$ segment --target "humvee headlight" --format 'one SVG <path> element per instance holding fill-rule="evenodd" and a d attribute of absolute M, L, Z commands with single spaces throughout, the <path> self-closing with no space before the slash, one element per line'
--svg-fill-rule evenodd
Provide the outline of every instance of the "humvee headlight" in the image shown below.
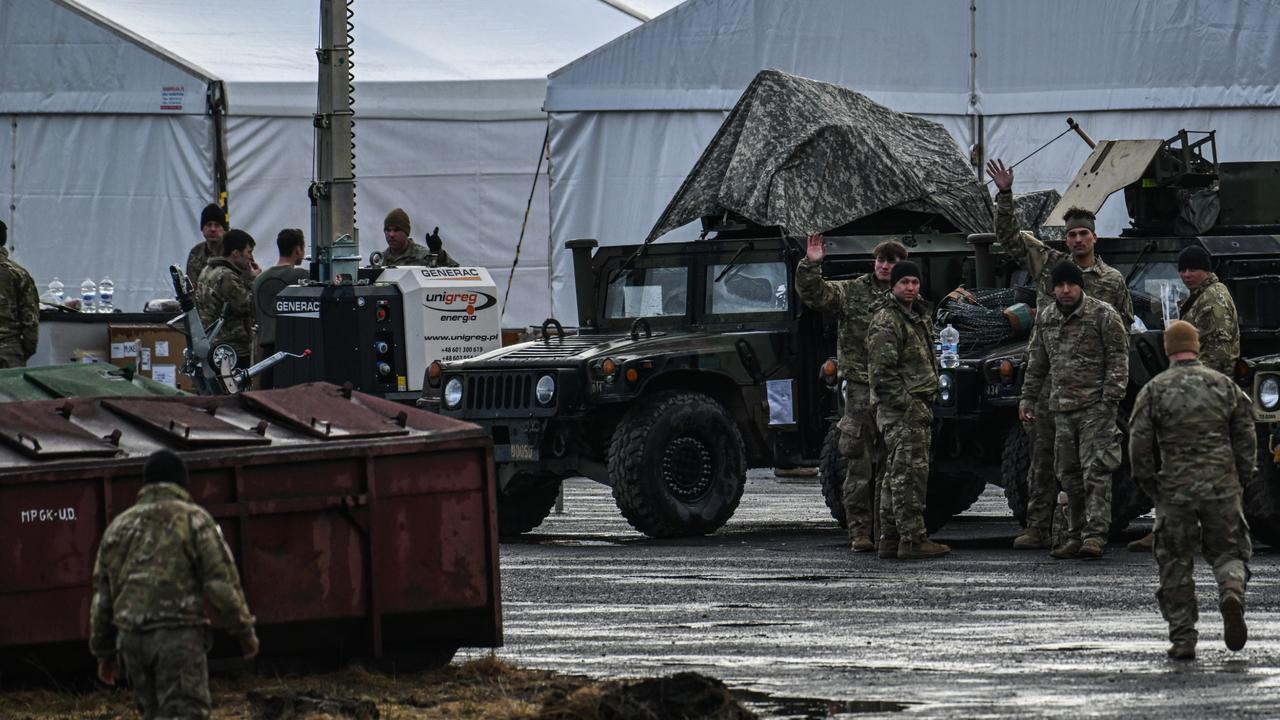
<path fill-rule="evenodd" d="M 939 398 L 942 404 L 951 404 L 954 394 L 954 379 L 952 374 L 948 373 L 942 373 L 939 378 L 940 385 L 939 392 Z"/>
<path fill-rule="evenodd" d="M 1258 400 L 1262 408 L 1268 411 L 1272 411 L 1280 407 L 1280 381 L 1274 375 L 1261 380 L 1258 387 Z"/>
<path fill-rule="evenodd" d="M 556 381 L 554 376 L 550 375 L 543 375 L 537 382 L 535 388 L 535 398 L 540 405 L 550 405 L 554 399 L 556 388 Z"/>
<path fill-rule="evenodd" d="M 463 384 L 460 378 L 454 377 L 449 379 L 445 385 L 442 397 L 446 408 L 451 409 L 456 409 L 460 406 L 463 395 Z"/>

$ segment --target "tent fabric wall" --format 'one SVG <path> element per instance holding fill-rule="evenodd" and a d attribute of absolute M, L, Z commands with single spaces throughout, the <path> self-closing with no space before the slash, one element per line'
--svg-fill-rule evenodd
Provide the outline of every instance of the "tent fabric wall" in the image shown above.
<path fill-rule="evenodd" d="M 974 120 L 982 115 L 984 155 L 1016 161 L 1065 129 L 1065 116 L 1073 116 L 1096 138 L 1170 137 L 1182 128 L 1218 130 L 1220 160 L 1279 159 L 1276 68 L 1280 66 L 1280 0 L 1210 3 L 1193 0 L 974 0 L 972 16 L 969 0 L 809 0 L 801 4 L 771 0 L 691 0 L 549 76 L 545 107 L 552 119 L 551 215 L 555 312 L 573 318 L 572 271 L 562 242 L 577 237 L 596 237 L 605 245 L 640 241 L 653 224 L 734 102 L 759 69 L 773 68 L 853 88 L 888 106 L 941 122 L 966 152 L 978 141 Z M 1018 188 L 1065 188 L 1090 149 L 1070 134 L 1018 167 Z M 1100 214 L 1100 231 L 1116 232 L 1128 223 L 1122 201 L 1112 199 Z M 671 241 L 696 237 L 696 227 L 688 226 L 667 236 Z M 1090 32 L 1065 33 L 1086 18 Z"/>
<path fill-rule="evenodd" d="M 386 247 L 381 222 L 391 207 L 403 207 L 411 217 L 413 237 L 420 242 L 437 225 L 451 255 L 463 263 L 486 266 L 504 294 L 546 127 L 545 119 L 485 121 L 453 120 L 357 119 L 356 130 L 356 220 L 362 256 Z M 231 117 L 228 124 L 231 212 L 231 224 L 248 230 L 259 243 L 259 264 L 275 261 L 274 239 L 280 228 L 299 227 L 310 237 L 310 204 L 305 192 L 311 180 L 311 119 L 287 117 Z M 504 326 L 515 327 L 541 322 L 550 310 L 548 189 L 547 168 L 543 163 L 508 305 L 504 310 Z"/>
<path fill-rule="evenodd" d="M 5 209 L 11 207 L 10 238 L 17 260 L 28 268 L 42 293 L 55 275 L 64 283 L 69 296 L 77 295 L 81 281 L 110 276 L 116 287 L 115 306 L 137 311 L 148 298 L 173 296 L 167 269 L 170 264 L 184 264 L 188 249 L 199 239 L 198 210 L 213 196 L 211 129 L 208 116 L 78 115 L 0 115 L 0 127 L 7 129 L 15 168 L 0 193 Z"/>

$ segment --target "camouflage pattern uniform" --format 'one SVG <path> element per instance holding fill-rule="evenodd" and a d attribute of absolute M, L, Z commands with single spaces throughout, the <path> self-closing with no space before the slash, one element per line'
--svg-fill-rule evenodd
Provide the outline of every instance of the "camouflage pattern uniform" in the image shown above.
<path fill-rule="evenodd" d="M 211 251 L 207 242 L 203 240 L 190 249 L 186 263 L 186 275 L 193 284 L 199 284 L 199 280 L 204 270 L 212 259 L 218 256 Z"/>
<path fill-rule="evenodd" d="M 1240 335 L 1237 309 L 1225 284 L 1220 281 L 1216 274 L 1210 273 L 1202 285 L 1191 292 L 1189 297 L 1183 300 L 1179 308 L 1181 318 L 1198 328 L 1201 349 L 1199 359 L 1206 366 L 1230 377 L 1233 373 L 1235 360 L 1240 356 Z"/>
<path fill-rule="evenodd" d="M 449 256 L 446 250 L 442 249 L 437 253 L 433 253 L 430 249 L 410 239 L 403 253 L 396 253 L 388 247 L 384 252 L 383 264 L 389 266 L 395 265 L 402 266 L 443 267 L 459 267 L 458 263 Z"/>
<path fill-rule="evenodd" d="M 1129 446 L 1133 477 L 1142 489 L 1156 501 L 1155 552 L 1161 579 L 1157 597 L 1173 643 L 1194 646 L 1199 636 L 1195 628 L 1198 613 L 1193 576 L 1193 554 L 1198 544 L 1212 568 L 1222 600 L 1233 594 L 1243 604 L 1252 545 L 1241 505 L 1243 484 L 1251 479 L 1255 466 L 1256 441 L 1250 401 L 1231 379 L 1195 360 L 1181 360 L 1151 380 L 1138 394 L 1130 422 Z"/>
<path fill-rule="evenodd" d="M 1083 293 L 1080 303 L 1067 314 L 1054 302 L 1039 310 L 1035 333 L 1031 341 L 1020 407 L 1033 413 L 1046 386 L 1055 429 L 1054 467 L 1069 497 L 1068 539 L 1096 539 L 1106 544 L 1111 518 L 1111 475 L 1121 464 L 1120 431 L 1116 423 L 1117 410 L 1126 393 L 1128 378 L 1128 336 L 1119 314 L 1108 304 Z"/>
<path fill-rule="evenodd" d="M 134 506 L 115 519 L 103 535 L 94 569 L 94 594 L 90 610 L 90 651 L 100 660 L 121 660 L 145 718 L 207 718 L 210 710 L 206 658 L 208 634 L 204 602 L 208 601 L 229 633 L 243 639 L 254 635 L 254 618 L 249 612 L 234 561 L 214 519 L 179 486 L 168 482 L 144 485 Z"/>
<path fill-rule="evenodd" d="M 26 270 L 10 258 L 8 248 L 0 245 L 0 369 L 25 366 L 27 359 L 35 353 L 38 345 L 39 300 L 34 281 Z"/>
<path fill-rule="evenodd" d="M 1021 231 L 1017 223 L 1013 192 L 1001 192 L 996 195 L 996 237 L 1001 246 L 1033 280 L 1036 288 L 1038 309 L 1055 305 L 1051 277 L 1053 267 L 1065 259 L 1072 259 L 1069 253 L 1049 247 L 1029 232 Z M 1055 438 L 1055 433 L 1048 395 L 1042 395 L 1035 406 L 1035 419 L 1028 429 L 1032 445 L 1032 454 L 1028 479 L 1027 528 L 1039 528 L 1047 537 L 1058 488 L 1058 479 L 1054 473 L 1053 443 L 1044 440 L 1037 442 L 1037 438 Z M 1111 305 L 1120 315 L 1126 329 L 1132 325 L 1134 314 L 1131 296 L 1123 275 L 1096 256 L 1094 265 L 1081 269 L 1084 281 L 1083 288 L 1086 294 Z"/>
<path fill-rule="evenodd" d="M 886 294 L 877 287 L 872 272 L 851 280 L 827 281 L 822 279 L 821 265 L 804 258 L 799 261 L 795 276 L 796 288 L 802 301 L 816 310 L 838 315 L 837 357 L 841 376 L 845 381 L 845 412 L 838 425 L 840 431 L 839 450 L 848 462 L 842 493 L 849 536 L 872 535 L 876 467 L 873 457 L 878 434 L 868 381 L 866 335 L 872 314 Z"/>
<path fill-rule="evenodd" d="M 924 301 L 917 300 L 910 311 L 890 295 L 876 312 L 867 331 L 866 341 L 867 369 L 877 426 L 884 439 L 887 455 L 880 497 L 881 537 L 916 543 L 923 542 L 927 535 L 923 517 L 928 480 L 933 413 L 932 404 L 939 385 L 934 349 L 934 334 L 930 309 Z"/>
<path fill-rule="evenodd" d="M 252 303 L 252 292 L 250 279 L 227 257 L 214 257 L 201 275 L 196 295 L 196 305 L 201 321 L 207 330 L 222 314 L 224 303 L 228 306 L 228 317 L 213 344 L 229 344 L 235 349 L 241 366 L 251 358 L 254 319 Z"/>

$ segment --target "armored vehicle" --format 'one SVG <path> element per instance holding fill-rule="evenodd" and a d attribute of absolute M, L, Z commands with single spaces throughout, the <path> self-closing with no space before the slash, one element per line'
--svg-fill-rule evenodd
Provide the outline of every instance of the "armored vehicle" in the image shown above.
<path fill-rule="evenodd" d="M 534 529 L 550 513 L 561 479 L 580 474 L 611 486 L 620 511 L 637 530 L 656 537 L 707 534 L 722 526 L 734 512 L 744 489 L 746 468 L 815 464 L 836 411 L 836 396 L 820 381 L 818 369 L 834 351 L 835 331 L 821 314 L 803 306 L 796 297 L 792 276 L 803 251 L 799 242 L 745 224 L 717 225 L 714 239 L 650 245 L 639 259 L 630 260 L 639 246 L 596 248 L 593 240 L 571 241 L 580 323 L 577 335 L 566 334 L 555 320 L 544 324 L 542 338 L 430 369 L 421 405 L 483 426 L 493 437 L 500 485 L 499 522 L 504 535 Z M 903 241 L 921 267 L 934 300 L 973 272 L 969 243 L 963 233 L 881 233 L 828 235 L 827 278 L 853 277 L 872 269 L 871 249 L 886 238 Z M 935 526 L 968 507 L 986 484 L 968 473 L 948 474 L 945 462 L 930 483 L 930 523 Z"/>
<path fill-rule="evenodd" d="M 1164 317 L 1159 296 L 1163 287 L 1183 298 L 1188 294 L 1177 272 L 1177 257 L 1186 246 L 1199 245 L 1210 253 L 1216 275 L 1227 285 L 1237 305 L 1241 330 L 1241 355 L 1234 375 L 1245 391 L 1253 393 L 1259 414 L 1259 474 L 1245 486 L 1247 516 L 1258 537 L 1280 539 L 1280 490 L 1275 469 L 1275 401 L 1265 380 L 1276 367 L 1275 353 L 1280 352 L 1280 207 L 1272 199 L 1280 188 L 1280 162 L 1217 162 L 1215 133 L 1181 133 L 1167 140 L 1100 141 L 1051 215 L 1058 219 L 1067 207 L 1078 206 L 1096 211 L 1110 194 L 1122 190 L 1131 225 L 1115 237 L 1099 237 L 1095 251 L 1127 278 L 1139 324 L 1130 334 L 1130 390 L 1120 412 L 1122 429 L 1138 389 L 1168 365 L 1161 339 Z M 979 435 L 1002 444 L 1000 478 L 1013 513 L 1025 524 L 1029 439 L 1020 424 L 1012 421 L 1025 367 L 1025 341 L 1007 346 L 984 349 L 963 360 L 954 380 L 958 414 L 980 429 Z M 1151 508 L 1151 502 L 1128 477 L 1127 447 L 1125 461 L 1113 481 L 1113 527 L 1120 528 Z M 979 278 L 1008 262 L 997 253 L 977 253 Z M 1016 283 L 1023 279 L 1015 268 L 1005 268 Z"/>

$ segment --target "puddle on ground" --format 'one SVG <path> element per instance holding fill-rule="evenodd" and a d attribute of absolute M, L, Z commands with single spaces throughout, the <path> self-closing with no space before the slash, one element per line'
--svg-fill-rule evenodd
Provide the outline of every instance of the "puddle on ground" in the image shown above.
<path fill-rule="evenodd" d="M 826 699 L 782 697 L 756 691 L 735 689 L 731 692 L 753 710 L 774 718 L 789 720 L 820 720 L 858 714 L 900 712 L 909 708 L 912 703 L 866 700 L 830 700 Z"/>

